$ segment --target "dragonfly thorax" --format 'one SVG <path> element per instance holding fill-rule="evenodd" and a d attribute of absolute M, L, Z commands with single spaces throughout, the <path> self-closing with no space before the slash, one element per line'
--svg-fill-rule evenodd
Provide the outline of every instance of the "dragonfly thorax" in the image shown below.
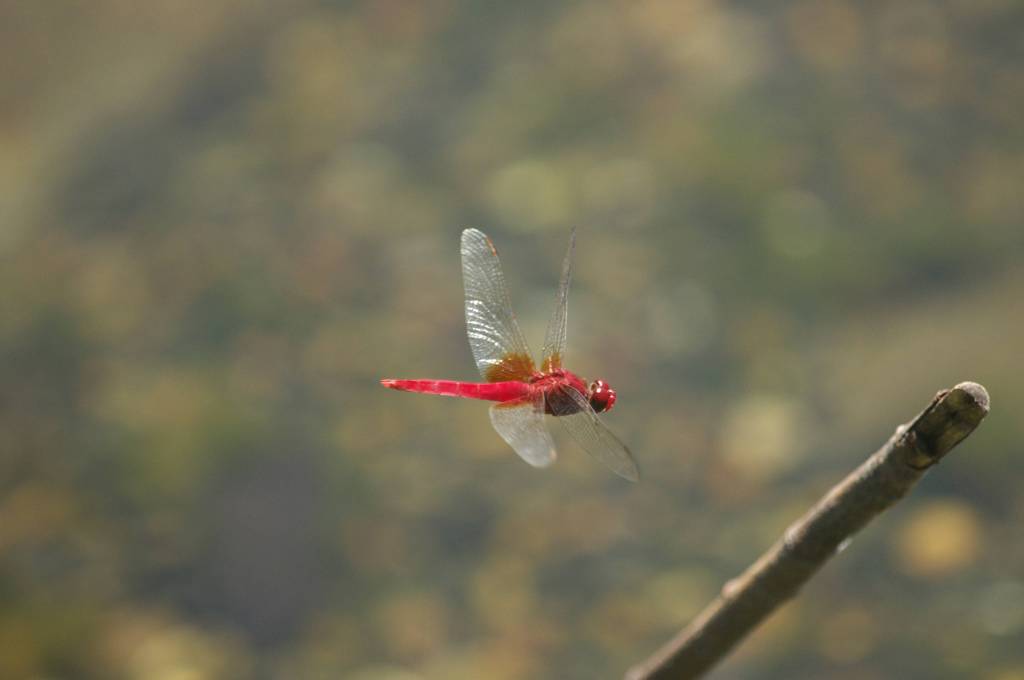
<path fill-rule="evenodd" d="M 611 410 L 616 400 L 616 393 L 606 381 L 599 379 L 592 382 L 589 387 L 583 379 L 570 371 L 559 368 L 544 372 L 535 372 L 528 382 L 541 389 L 548 395 L 549 403 L 553 400 L 556 406 L 553 410 L 549 408 L 549 412 L 566 414 L 576 412 L 578 407 L 573 406 L 571 401 L 560 397 L 559 392 L 566 387 L 570 387 L 586 397 L 594 411 L 599 413 Z"/>
<path fill-rule="evenodd" d="M 577 390 L 582 394 L 589 395 L 586 383 L 583 379 L 570 371 L 561 368 L 557 368 L 544 372 L 535 372 L 529 380 L 530 383 L 546 391 L 553 388 L 557 388 L 567 385 Z"/>

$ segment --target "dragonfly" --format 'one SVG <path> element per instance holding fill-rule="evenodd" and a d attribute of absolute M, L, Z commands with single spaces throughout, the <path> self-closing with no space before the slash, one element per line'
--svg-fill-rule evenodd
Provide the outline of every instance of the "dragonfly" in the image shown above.
<path fill-rule="evenodd" d="M 538 370 L 513 312 L 497 250 L 490 239 L 478 229 L 465 229 L 461 236 L 461 253 L 467 333 L 475 363 L 485 382 L 421 379 L 382 379 L 381 385 L 395 390 L 494 401 L 489 411 L 492 426 L 505 442 L 529 465 L 540 468 L 550 466 L 558 458 L 555 445 L 545 422 L 545 415 L 553 416 L 583 449 L 619 476 L 634 482 L 639 480 L 638 467 L 629 449 L 602 422 L 597 413 L 610 412 L 616 401 L 616 392 L 601 378 L 588 383 L 563 365 L 567 342 L 567 303 L 573 268 L 575 229 L 571 232 L 553 312 L 548 325 Z"/>

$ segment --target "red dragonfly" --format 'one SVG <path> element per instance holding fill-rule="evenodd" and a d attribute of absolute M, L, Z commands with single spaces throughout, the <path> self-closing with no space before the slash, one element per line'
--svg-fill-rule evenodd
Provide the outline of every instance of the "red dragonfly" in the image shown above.
<path fill-rule="evenodd" d="M 544 413 L 554 416 L 586 451 L 617 474 L 631 481 L 639 480 L 638 468 L 629 450 L 600 420 L 596 413 L 610 411 L 616 400 L 616 393 L 604 380 L 595 380 L 589 385 L 579 376 L 563 367 L 566 346 L 567 300 L 572 272 L 575 230 L 571 233 L 554 310 L 548 326 L 542 354 L 541 369 L 537 370 L 511 307 L 497 251 L 489 238 L 479 230 L 469 228 L 462 233 L 461 250 L 468 338 L 477 367 L 486 382 L 468 382 L 445 380 L 381 379 L 382 386 L 398 390 L 495 401 L 490 410 L 490 419 L 495 430 L 526 462 L 535 467 L 546 467 L 556 460 L 556 450 L 544 420 Z"/>

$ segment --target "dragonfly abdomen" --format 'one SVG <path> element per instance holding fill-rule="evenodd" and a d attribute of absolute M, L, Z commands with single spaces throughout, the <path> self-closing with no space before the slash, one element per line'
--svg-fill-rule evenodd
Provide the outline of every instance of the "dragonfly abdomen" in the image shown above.
<path fill-rule="evenodd" d="M 396 390 L 493 401 L 505 401 L 522 398 L 530 392 L 530 385 L 521 381 L 506 381 L 490 383 L 480 383 L 444 380 L 416 379 L 383 379 L 381 385 Z"/>

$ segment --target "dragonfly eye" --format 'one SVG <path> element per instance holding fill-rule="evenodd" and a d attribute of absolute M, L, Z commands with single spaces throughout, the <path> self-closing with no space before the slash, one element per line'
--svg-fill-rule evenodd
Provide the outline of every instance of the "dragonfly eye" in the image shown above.
<path fill-rule="evenodd" d="M 616 395 L 614 390 L 604 381 L 599 379 L 594 381 L 591 385 L 589 401 L 596 412 L 603 412 L 611 410 L 616 400 Z"/>

